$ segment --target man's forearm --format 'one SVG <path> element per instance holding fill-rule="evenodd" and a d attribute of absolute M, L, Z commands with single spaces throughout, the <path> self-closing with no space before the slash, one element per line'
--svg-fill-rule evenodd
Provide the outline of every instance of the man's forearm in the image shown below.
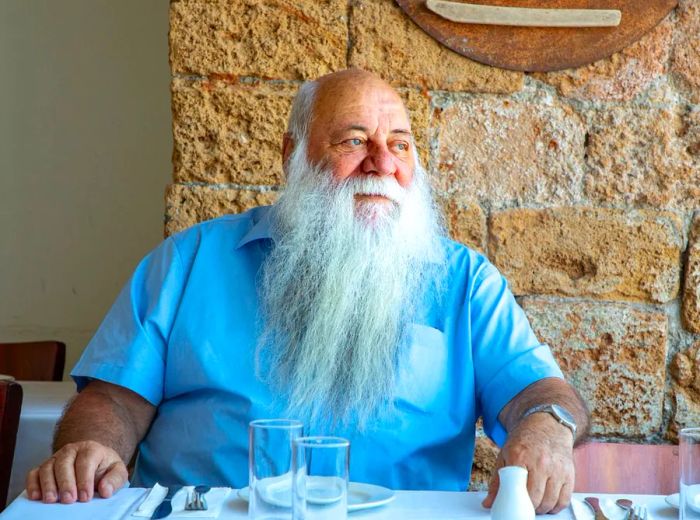
<path fill-rule="evenodd" d="M 573 416 L 577 425 L 576 444 L 586 438 L 589 428 L 589 413 L 585 404 L 573 387 L 563 380 L 558 378 L 546 378 L 532 384 L 523 390 L 506 405 L 499 415 L 499 419 L 509 433 L 518 425 L 527 410 L 540 404 L 557 404 L 567 409 Z"/>
<path fill-rule="evenodd" d="M 53 446 L 54 452 L 68 443 L 91 440 L 115 450 L 126 463 L 133 455 L 138 444 L 146 433 L 155 412 L 155 408 L 132 392 L 102 382 L 96 381 L 91 383 L 70 403 L 56 429 Z"/>

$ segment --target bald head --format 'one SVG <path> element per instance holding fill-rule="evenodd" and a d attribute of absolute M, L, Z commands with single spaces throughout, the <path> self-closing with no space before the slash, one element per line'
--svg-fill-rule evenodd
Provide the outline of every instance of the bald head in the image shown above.
<path fill-rule="evenodd" d="M 322 116 L 328 111 L 333 112 L 338 106 L 342 106 L 349 99 L 356 99 L 358 93 L 372 92 L 381 93 L 387 98 L 399 104 L 403 105 L 400 97 L 389 84 L 377 75 L 359 68 L 348 69 L 328 74 L 316 80 L 317 87 L 313 109 L 314 116 Z"/>

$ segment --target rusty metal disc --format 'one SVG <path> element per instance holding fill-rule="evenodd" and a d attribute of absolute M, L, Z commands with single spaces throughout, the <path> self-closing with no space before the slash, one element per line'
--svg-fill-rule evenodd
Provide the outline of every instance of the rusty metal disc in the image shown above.
<path fill-rule="evenodd" d="M 619 9 L 622 13 L 621 23 L 618 27 L 590 28 L 557 28 L 504 26 L 454 23 L 426 9 L 424 0 L 396 0 L 397 3 L 414 22 L 430 35 L 449 48 L 473 60 L 501 68 L 522 71 L 551 71 L 580 66 L 605 58 L 635 42 L 660 22 L 677 4 L 677 0 L 472 0 L 469 3 L 499 6 L 540 8 L 597 9 Z"/>

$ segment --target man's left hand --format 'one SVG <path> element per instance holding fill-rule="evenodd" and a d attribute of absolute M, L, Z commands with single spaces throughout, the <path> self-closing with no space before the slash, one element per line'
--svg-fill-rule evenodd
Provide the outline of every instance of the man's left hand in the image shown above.
<path fill-rule="evenodd" d="M 569 506 L 574 485 L 573 440 L 572 432 L 547 413 L 535 413 L 522 420 L 513 431 L 509 433 L 507 441 L 500 452 L 496 462 L 496 467 L 490 481 L 488 494 L 482 504 L 490 509 L 497 494 L 499 483 L 497 469 L 506 466 L 521 466 L 528 470 L 527 488 L 533 504 L 538 514 L 550 513 L 555 514 Z"/>

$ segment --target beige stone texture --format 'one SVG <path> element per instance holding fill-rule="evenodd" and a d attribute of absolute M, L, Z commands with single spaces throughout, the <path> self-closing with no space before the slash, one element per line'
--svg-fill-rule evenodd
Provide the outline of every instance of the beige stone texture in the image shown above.
<path fill-rule="evenodd" d="M 700 340 L 685 350 L 677 353 L 674 357 L 670 367 L 673 378 L 674 404 L 674 412 L 669 432 L 671 439 L 676 439 L 681 428 L 700 425 Z"/>
<path fill-rule="evenodd" d="M 605 101 L 628 101 L 642 92 L 655 80 L 666 73 L 670 53 L 673 30 L 672 18 L 668 17 L 635 43 L 607 58 L 582 67 L 549 73 L 538 73 L 533 76 L 556 87 L 561 95 L 582 100 Z"/>
<path fill-rule="evenodd" d="M 412 130 L 420 159 L 424 168 L 428 168 L 430 152 L 429 144 L 430 134 L 430 126 L 432 118 L 431 99 L 431 95 L 426 91 L 413 88 L 399 88 L 398 90 L 410 115 Z"/>
<path fill-rule="evenodd" d="M 609 300 L 630 300 L 654 302 L 667 302 L 675 298 L 679 292 L 681 255 L 683 244 L 682 222 L 675 214 L 662 212 L 580 208 L 556 208 L 547 210 L 515 209 L 492 214 L 489 223 L 489 251 L 491 259 L 509 281 L 516 295 L 547 294 L 569 296 L 585 296 Z"/>
<path fill-rule="evenodd" d="M 467 202 L 463 203 L 453 199 L 443 199 L 441 201 L 449 234 L 452 239 L 470 247 L 482 253 L 486 252 L 486 218 L 485 214 L 479 205 Z"/>
<path fill-rule="evenodd" d="M 463 198 L 470 197 L 488 209 L 534 204 L 563 204 L 579 201 L 583 175 L 584 127 L 579 117 L 567 106 L 555 102 L 541 104 L 489 96 L 485 97 L 470 96 L 455 101 L 437 112 L 438 167 L 434 184 L 444 193 Z"/>
<path fill-rule="evenodd" d="M 586 151 L 589 170 L 585 185 L 586 194 L 593 202 L 606 204 L 675 209 L 694 209 L 700 205 L 700 161 L 697 155 L 693 155 L 684 139 L 687 124 L 682 115 L 669 110 L 644 107 L 616 106 L 588 112 L 589 136 Z"/>
<path fill-rule="evenodd" d="M 672 56 L 672 63 L 671 70 L 674 75 L 686 89 L 689 95 L 689 100 L 695 103 L 700 103 L 700 3 L 696 0 L 680 0 L 677 10 L 678 21 L 675 30 L 675 45 Z"/>
<path fill-rule="evenodd" d="M 483 491 L 487 490 L 491 475 L 495 467 L 499 449 L 488 437 L 481 436 L 476 437 L 473 463 L 469 491 Z"/>
<path fill-rule="evenodd" d="M 682 302 L 682 319 L 684 327 L 689 331 L 695 333 L 700 333 L 700 213 L 696 213 L 691 228 L 687 253 Z"/>
<path fill-rule="evenodd" d="M 539 339 L 549 345 L 567 378 L 579 391 L 592 412 L 591 434 L 595 435 L 614 436 L 647 436 L 659 431 L 662 425 L 668 329 L 665 312 L 638 308 L 623 304 L 594 302 L 554 302 L 539 298 L 523 298 L 521 303 Z"/>
<path fill-rule="evenodd" d="M 174 184 L 167 188 L 165 200 L 166 212 L 165 235 L 168 236 L 183 230 L 198 223 L 227 214 L 240 213 L 257 206 L 273 204 L 277 197 L 277 191 L 261 191 L 205 186 L 189 186 Z"/>
<path fill-rule="evenodd" d="M 174 79 L 172 85 L 173 126 L 174 142 L 174 181 L 179 182 L 233 183 L 243 184 L 280 185 L 283 181 L 281 154 L 282 140 L 296 86 L 283 84 L 256 83 L 248 84 L 218 80 L 200 80 Z"/>
<path fill-rule="evenodd" d="M 214 75 L 218 74 L 281 79 L 304 79 L 313 78 L 346 67 L 347 43 L 347 0 L 174 0 L 170 7 L 170 60 L 173 73 L 182 74 Z"/>
<path fill-rule="evenodd" d="M 350 65 L 374 71 L 395 85 L 416 85 L 426 89 L 477 92 L 508 93 L 520 90 L 523 84 L 523 74 L 487 66 L 468 59 L 443 46 L 423 31 L 391 0 L 353 0 L 351 4 L 350 27 Z"/>

